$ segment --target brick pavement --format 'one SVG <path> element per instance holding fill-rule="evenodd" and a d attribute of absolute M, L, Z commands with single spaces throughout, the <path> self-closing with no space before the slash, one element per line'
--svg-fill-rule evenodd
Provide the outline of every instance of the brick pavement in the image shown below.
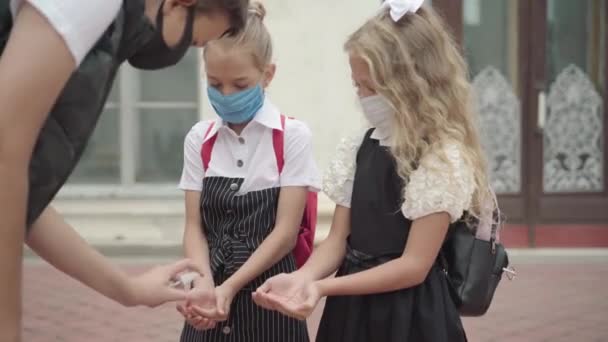
<path fill-rule="evenodd" d="M 464 319 L 470 341 L 498 341 L 511 342 L 560 341 L 593 342 L 608 341 L 608 265 L 607 263 L 567 264 L 523 264 L 518 267 L 519 277 L 513 282 L 503 281 L 498 291 L 489 313 L 481 318 Z M 24 342 L 99 342 L 103 341 L 160 342 L 177 341 L 182 323 L 172 304 L 153 310 L 142 308 L 124 308 L 98 295 L 50 267 L 38 262 L 27 261 L 24 274 Z M 122 265 L 130 272 L 137 272 L 147 265 L 121 260 Z M 319 310 L 308 323 L 314 335 L 320 314 Z"/>

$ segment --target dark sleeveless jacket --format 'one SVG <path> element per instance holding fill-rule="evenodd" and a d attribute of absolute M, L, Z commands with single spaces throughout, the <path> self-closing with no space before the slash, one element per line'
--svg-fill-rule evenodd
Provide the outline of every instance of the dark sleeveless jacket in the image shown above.
<path fill-rule="evenodd" d="M 144 0 L 124 0 L 121 9 L 115 19 L 72 75 L 52 109 L 40 133 L 32 155 L 29 171 L 29 192 L 27 210 L 27 224 L 28 228 L 36 220 L 67 180 L 78 162 L 103 110 L 107 98 L 120 65 L 153 37 L 155 29 L 144 13 Z M 12 25 L 12 20 L 8 0 L 0 0 L 0 52 L 4 50 Z"/>

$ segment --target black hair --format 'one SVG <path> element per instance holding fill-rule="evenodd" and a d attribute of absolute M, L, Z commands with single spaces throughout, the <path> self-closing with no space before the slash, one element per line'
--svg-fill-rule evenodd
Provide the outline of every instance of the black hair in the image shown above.
<path fill-rule="evenodd" d="M 198 0 L 195 6 L 197 11 L 207 13 L 221 11 L 227 14 L 230 23 L 230 27 L 228 34 L 232 35 L 241 31 L 244 27 L 247 21 L 249 4 L 249 0 Z"/>

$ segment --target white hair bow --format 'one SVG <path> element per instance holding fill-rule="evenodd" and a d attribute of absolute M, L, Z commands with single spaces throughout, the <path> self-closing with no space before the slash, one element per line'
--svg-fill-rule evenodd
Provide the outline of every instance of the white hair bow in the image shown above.
<path fill-rule="evenodd" d="M 394 22 L 398 22 L 402 17 L 408 13 L 416 13 L 420 8 L 425 0 L 385 0 L 382 6 L 383 9 L 389 9 L 390 15 Z"/>

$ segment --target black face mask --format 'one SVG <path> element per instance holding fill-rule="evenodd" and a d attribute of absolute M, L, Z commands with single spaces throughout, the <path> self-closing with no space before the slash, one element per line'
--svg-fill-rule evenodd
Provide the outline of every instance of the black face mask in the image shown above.
<path fill-rule="evenodd" d="M 186 53 L 188 49 L 192 44 L 193 36 L 193 29 L 195 13 L 194 6 L 188 7 L 188 11 L 185 28 L 181 39 L 176 46 L 172 48 L 167 45 L 163 37 L 164 16 L 163 12 L 164 0 L 160 6 L 156 18 L 156 31 L 151 40 L 138 50 L 135 55 L 128 59 L 130 64 L 136 68 L 141 69 L 152 70 L 159 69 L 175 65 L 181 60 Z"/>

